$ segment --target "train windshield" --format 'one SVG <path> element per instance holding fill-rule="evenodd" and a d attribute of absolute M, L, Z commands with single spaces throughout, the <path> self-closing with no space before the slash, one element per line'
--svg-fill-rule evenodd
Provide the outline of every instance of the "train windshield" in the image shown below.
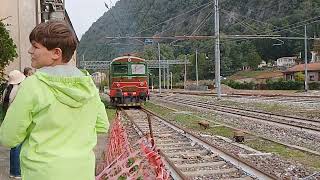
<path fill-rule="evenodd" d="M 116 74 L 127 74 L 128 72 L 128 66 L 126 65 L 113 65 L 112 68 L 113 73 Z"/>
<path fill-rule="evenodd" d="M 142 75 L 146 73 L 146 69 L 144 64 L 132 64 L 131 66 L 132 74 Z"/>

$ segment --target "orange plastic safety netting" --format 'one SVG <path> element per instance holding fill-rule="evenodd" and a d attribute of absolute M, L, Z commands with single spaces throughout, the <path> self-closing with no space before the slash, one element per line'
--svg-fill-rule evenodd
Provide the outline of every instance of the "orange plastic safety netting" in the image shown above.
<path fill-rule="evenodd" d="M 124 128 L 121 123 L 121 117 L 119 113 L 118 113 L 111 127 L 110 133 L 109 133 L 107 146 L 105 151 L 105 155 L 103 163 L 99 165 L 98 169 L 100 169 L 99 173 L 96 177 L 96 180 L 137 179 L 150 179 L 165 180 L 169 179 L 170 175 L 165 168 L 164 164 L 158 152 L 155 147 L 151 145 L 151 139 L 144 137 L 139 140 L 134 144 L 130 146 L 128 140 L 128 136 Z"/>

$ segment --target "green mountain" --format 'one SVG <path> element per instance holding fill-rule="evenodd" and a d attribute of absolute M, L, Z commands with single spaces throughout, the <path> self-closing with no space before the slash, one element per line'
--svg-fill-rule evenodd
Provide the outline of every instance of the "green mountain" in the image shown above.
<path fill-rule="evenodd" d="M 126 53 L 135 53 L 146 58 L 157 58 L 157 53 L 156 46 L 144 43 L 145 39 L 111 39 L 108 37 L 138 37 L 161 36 L 206 35 L 214 35 L 214 1 L 210 0 L 119 0 L 113 8 L 108 11 L 91 26 L 81 39 L 78 51 L 78 56 L 81 60 L 83 54 L 86 61 L 109 60 Z M 316 22 L 320 20 L 320 0 L 243 0 L 239 1 L 231 0 L 221 0 L 219 5 L 220 9 L 220 28 L 222 35 L 273 35 L 299 37 L 304 37 L 304 25 L 308 24 L 308 37 L 319 36 L 319 23 Z M 221 38 L 222 73 L 227 74 L 233 73 L 243 66 L 250 66 L 254 68 L 263 60 L 270 62 L 275 60 L 279 57 L 296 55 L 304 51 L 304 40 L 254 39 L 227 39 Z M 194 52 L 196 48 L 201 52 L 204 59 L 213 60 L 208 64 L 212 64 L 214 60 L 214 40 L 199 40 L 177 41 L 167 39 L 159 41 L 167 51 L 162 53 L 168 53 L 166 59 L 177 58 L 182 57 L 183 54 L 189 54 L 188 58 L 194 59 Z M 309 46 L 311 49 L 314 41 L 308 40 Z M 207 69 L 208 73 L 213 70 Z"/>

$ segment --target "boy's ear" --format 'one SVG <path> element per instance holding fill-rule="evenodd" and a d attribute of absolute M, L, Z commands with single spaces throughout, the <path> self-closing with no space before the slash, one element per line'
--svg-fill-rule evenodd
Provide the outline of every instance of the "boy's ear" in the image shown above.
<path fill-rule="evenodd" d="M 52 51 L 53 55 L 52 59 L 53 57 L 53 60 L 58 61 L 56 60 L 61 60 L 62 62 L 62 50 L 59 48 L 54 48 Z"/>

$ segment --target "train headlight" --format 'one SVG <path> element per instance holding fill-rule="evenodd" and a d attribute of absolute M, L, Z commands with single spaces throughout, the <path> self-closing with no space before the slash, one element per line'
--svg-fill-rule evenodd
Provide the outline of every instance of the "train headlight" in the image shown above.
<path fill-rule="evenodd" d="M 118 83 L 115 84 L 117 85 L 115 86 L 120 87 L 120 84 Z"/>

